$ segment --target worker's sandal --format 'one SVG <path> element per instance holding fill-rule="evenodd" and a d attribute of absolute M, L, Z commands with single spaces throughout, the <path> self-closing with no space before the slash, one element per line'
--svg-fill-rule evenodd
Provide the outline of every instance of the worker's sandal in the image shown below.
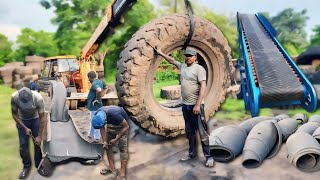
<path fill-rule="evenodd" d="M 111 173 L 117 176 L 118 174 L 117 170 L 112 170 L 108 168 L 105 168 L 101 170 L 100 173 L 102 175 L 106 175 Z"/>
<path fill-rule="evenodd" d="M 182 158 L 178 161 L 183 162 L 188 162 L 194 160 L 198 159 L 197 158 L 196 156 L 192 157 L 189 156 Z"/>

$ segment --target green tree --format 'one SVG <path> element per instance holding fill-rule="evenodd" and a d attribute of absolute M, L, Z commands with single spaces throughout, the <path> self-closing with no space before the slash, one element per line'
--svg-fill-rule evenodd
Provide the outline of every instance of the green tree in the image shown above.
<path fill-rule="evenodd" d="M 282 11 L 278 14 L 270 19 L 273 26 L 277 31 L 278 33 L 277 38 L 284 47 L 288 52 L 291 55 L 297 55 L 303 51 L 306 47 L 308 44 L 307 38 L 307 34 L 305 30 L 306 22 L 309 18 L 306 14 L 308 12 L 305 9 L 300 12 L 297 12 L 292 9 L 293 8 L 289 8 Z"/>
<path fill-rule="evenodd" d="M 159 14 L 163 14 L 178 13 L 182 13 L 186 12 L 186 10 L 184 0 L 160 0 L 160 7 L 161 5 L 160 9 Z"/>
<path fill-rule="evenodd" d="M 4 65 L 5 63 L 13 61 L 12 52 L 13 54 L 12 48 L 12 44 L 5 35 L 1 34 L 0 35 L 0 67 Z"/>
<path fill-rule="evenodd" d="M 238 35 L 236 27 L 236 22 L 233 18 L 229 18 L 223 15 L 217 14 L 211 10 L 204 6 L 197 5 L 196 1 L 194 0 L 193 0 L 189 2 L 191 2 L 191 6 L 193 10 L 194 14 L 202 17 L 208 20 L 217 26 L 221 31 L 227 39 L 230 47 L 231 47 L 232 51 L 232 57 L 237 58 L 238 56 L 238 45 L 237 38 L 238 40 Z M 160 0 L 161 9 L 159 13 L 161 14 L 176 13 L 181 13 L 185 14 L 186 13 L 186 9 L 185 5 L 184 0 Z"/>
<path fill-rule="evenodd" d="M 48 8 L 54 7 L 56 16 L 52 20 L 53 24 L 59 25 L 57 31 L 55 34 L 59 51 L 59 54 L 69 54 L 80 55 L 81 50 L 95 30 L 102 18 L 105 14 L 106 8 L 110 3 L 110 0 L 103 1 L 95 0 L 86 0 L 88 1 L 74 0 L 65 1 L 61 0 L 53 0 L 49 1 L 42 1 L 40 2 L 43 7 Z M 153 7 L 148 0 L 138 0 L 124 17 L 124 24 L 118 27 L 113 35 L 106 39 L 106 43 L 102 44 L 100 50 L 103 51 L 107 50 L 107 55 L 105 63 L 105 67 L 107 75 L 114 75 L 116 67 L 116 63 L 119 58 L 119 55 L 125 44 L 140 27 L 150 20 L 155 17 L 155 15 Z"/>
<path fill-rule="evenodd" d="M 313 32 L 316 34 L 312 35 L 311 39 L 311 43 L 310 46 L 320 45 L 320 25 L 317 25 L 313 30 Z"/>
<path fill-rule="evenodd" d="M 18 37 L 16 43 L 18 47 L 16 51 L 16 52 L 15 56 L 18 61 L 23 61 L 25 57 L 25 56 L 32 55 L 37 55 L 46 57 L 51 56 L 57 55 L 58 51 L 55 41 L 53 39 L 53 33 L 50 33 L 42 31 L 35 31 L 29 28 L 26 28 L 22 29 L 21 33 Z"/>
<path fill-rule="evenodd" d="M 108 0 L 103 1 L 97 0 L 88 0 L 84 1 L 80 0 L 55 0 L 47 1 L 43 0 L 39 3 L 47 9 L 51 8 L 55 8 L 55 16 L 52 20 L 52 23 L 58 26 L 57 30 L 54 37 L 57 43 L 60 55 L 71 54 L 76 55 L 80 55 L 80 51 L 86 43 L 105 14 L 106 6 L 112 1 Z"/>
<path fill-rule="evenodd" d="M 230 19 L 232 18 L 225 17 L 227 16 L 217 14 L 210 10 L 207 10 L 209 9 L 203 7 L 203 8 L 200 9 L 201 14 L 199 15 L 211 22 L 216 26 L 218 27 L 218 28 L 224 35 L 228 41 L 228 43 L 232 51 L 232 57 L 234 58 L 238 58 L 239 54 L 238 49 L 238 35 L 237 28 L 235 20 Z"/>
<path fill-rule="evenodd" d="M 106 71 L 107 75 L 114 74 L 115 72 L 117 60 L 119 59 L 119 56 L 124 47 L 124 46 L 136 31 L 145 24 L 156 16 L 154 12 L 153 5 L 147 0 L 139 0 L 125 16 L 124 19 L 124 23 L 116 29 L 116 33 L 108 40 L 107 45 L 108 56 L 106 57 L 105 66 Z"/>

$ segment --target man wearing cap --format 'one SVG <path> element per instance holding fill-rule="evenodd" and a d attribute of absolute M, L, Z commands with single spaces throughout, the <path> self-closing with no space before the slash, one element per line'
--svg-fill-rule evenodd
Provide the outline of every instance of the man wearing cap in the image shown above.
<path fill-rule="evenodd" d="M 185 63 L 181 63 L 177 61 L 173 58 L 163 53 L 160 49 L 154 48 L 157 53 L 163 57 L 170 63 L 176 66 L 180 71 L 181 94 L 182 98 L 182 108 L 183 116 L 185 120 L 185 128 L 187 137 L 189 141 L 189 152 L 188 157 L 181 159 L 181 161 L 188 161 L 193 159 L 197 157 L 196 136 L 196 132 L 199 131 L 198 114 L 204 112 L 204 98 L 206 87 L 206 72 L 204 68 L 197 63 L 197 51 L 193 48 L 188 47 L 184 52 L 185 58 Z M 210 154 L 209 147 L 201 141 L 203 152 L 206 159 L 205 165 L 208 167 L 212 167 L 214 164 L 214 160 Z"/>
<path fill-rule="evenodd" d="M 104 106 L 97 110 L 95 114 L 92 119 L 92 126 L 96 129 L 100 129 L 101 135 L 103 142 L 103 147 L 107 149 L 107 155 L 109 163 L 109 169 L 103 169 L 100 173 L 104 175 L 111 172 L 115 173 L 116 172 L 115 168 L 113 155 L 112 146 L 118 143 L 118 147 L 120 152 L 120 156 L 121 164 L 120 173 L 116 179 L 125 179 L 126 175 L 126 169 L 128 158 L 128 154 L 127 135 L 129 130 L 129 126 L 128 124 L 129 118 L 127 114 L 122 107 L 116 106 Z M 105 124 L 107 126 L 105 129 Z"/>
<path fill-rule="evenodd" d="M 28 88 L 24 87 L 17 91 L 12 94 L 11 103 L 11 107 L 13 119 L 16 121 L 16 126 L 18 130 L 19 139 L 20 147 L 20 155 L 22 159 L 23 163 L 23 169 L 20 174 L 18 178 L 22 179 L 26 178 L 31 168 L 31 161 L 29 149 L 29 136 L 33 137 L 34 145 L 34 160 L 35 165 L 38 169 L 39 174 L 44 176 L 45 172 L 43 167 L 38 167 L 42 158 L 41 145 L 43 127 L 45 122 L 44 103 L 43 97 L 36 91 L 32 91 Z"/>
<path fill-rule="evenodd" d="M 88 74 L 88 78 L 92 85 L 89 91 L 87 101 L 87 108 L 88 108 L 90 112 L 90 116 L 91 120 L 96 110 L 98 110 L 101 106 L 102 108 L 102 102 L 101 97 L 102 97 L 107 93 L 108 89 L 108 87 L 99 79 L 98 79 L 96 74 L 94 71 L 90 71 Z M 98 129 L 94 129 L 91 125 L 91 122 L 88 135 L 89 139 L 94 141 L 95 142 L 99 141 L 100 139 L 100 133 Z"/>

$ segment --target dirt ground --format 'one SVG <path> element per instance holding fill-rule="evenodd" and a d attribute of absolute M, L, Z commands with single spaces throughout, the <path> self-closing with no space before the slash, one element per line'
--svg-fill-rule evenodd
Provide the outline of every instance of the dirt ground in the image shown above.
<path fill-rule="evenodd" d="M 188 163 L 182 163 L 178 160 L 187 154 L 188 146 L 187 139 L 183 136 L 171 140 L 145 133 L 130 121 L 129 148 L 129 157 L 127 179 L 130 180 L 142 179 L 163 180 L 194 180 L 199 179 L 203 180 L 216 179 L 250 179 L 248 180 L 264 179 L 268 180 L 273 179 L 293 179 L 302 179 L 315 180 L 320 178 L 320 172 L 308 173 L 302 172 L 291 165 L 286 157 L 287 153 L 286 145 L 283 143 L 281 150 L 274 158 L 265 160 L 260 167 L 253 169 L 246 169 L 241 165 L 242 159 L 241 155 L 233 161 L 229 163 L 222 163 L 216 162 L 214 168 L 207 168 L 203 165 L 204 159 L 200 146 L 198 151 L 199 157 L 198 159 Z M 101 176 L 99 171 L 106 166 L 101 162 L 97 165 L 81 165 L 78 161 L 56 166 L 53 176 L 47 178 L 40 176 L 34 168 L 28 179 L 30 180 L 37 179 L 50 179 L 61 180 L 82 179 L 86 180 L 115 179 L 114 175 Z M 73 116 L 77 125 L 77 129 L 83 138 L 86 138 L 86 133 L 89 127 L 89 112 L 84 109 L 70 112 Z M 218 122 L 214 119 L 210 119 L 208 125 L 211 131 L 216 128 L 226 125 L 226 123 Z M 117 168 L 120 168 L 119 159 L 119 153 L 115 153 L 115 157 Z M 106 158 L 105 163 L 107 163 Z"/>

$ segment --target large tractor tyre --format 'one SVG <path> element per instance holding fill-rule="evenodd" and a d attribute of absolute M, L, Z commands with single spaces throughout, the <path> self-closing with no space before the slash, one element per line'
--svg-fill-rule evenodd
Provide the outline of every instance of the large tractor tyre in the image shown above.
<path fill-rule="evenodd" d="M 181 109 L 177 110 L 171 110 L 162 106 L 155 100 L 152 89 L 153 85 L 153 78 L 158 67 L 163 58 L 158 55 L 150 45 L 155 46 L 163 51 L 164 53 L 169 54 L 174 51 L 181 49 L 189 33 L 189 21 L 188 16 L 175 14 L 156 19 L 150 22 L 136 32 L 126 45 L 120 56 L 117 66 L 117 80 L 116 87 L 120 105 L 124 106 L 133 121 L 145 130 L 151 133 L 167 137 L 175 137 L 184 133 L 184 122 Z M 199 63 L 207 70 L 207 89 L 205 99 L 205 110 L 206 118 L 213 114 L 224 100 L 226 94 L 226 90 L 230 84 L 230 77 L 227 69 L 232 69 L 232 65 L 230 51 L 227 40 L 218 28 L 208 21 L 195 16 L 195 30 L 191 41 L 189 45 L 197 50 Z"/>

